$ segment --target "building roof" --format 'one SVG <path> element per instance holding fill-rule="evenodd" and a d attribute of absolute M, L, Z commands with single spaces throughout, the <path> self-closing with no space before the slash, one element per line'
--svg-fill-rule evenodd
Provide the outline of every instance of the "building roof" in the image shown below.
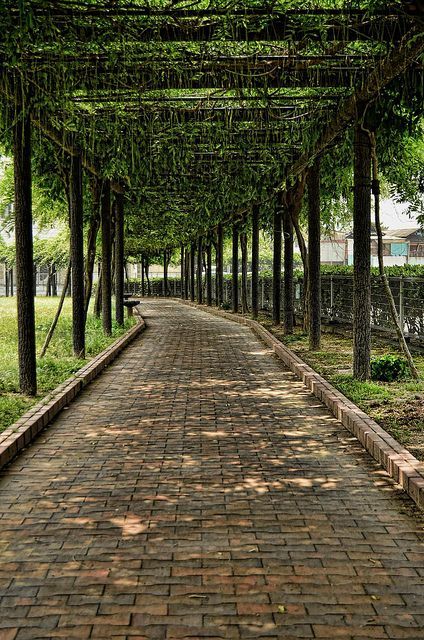
<path fill-rule="evenodd" d="M 390 232 L 400 238 L 407 239 L 410 241 L 424 241 L 424 229 L 417 227 L 408 228 L 391 230 Z"/>

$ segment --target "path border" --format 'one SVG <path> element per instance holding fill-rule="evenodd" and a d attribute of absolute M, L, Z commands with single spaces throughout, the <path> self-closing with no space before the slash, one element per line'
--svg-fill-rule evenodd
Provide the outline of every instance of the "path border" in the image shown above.
<path fill-rule="evenodd" d="M 299 356 L 284 345 L 258 322 L 252 319 L 210 307 L 175 298 L 179 302 L 186 305 L 249 327 L 271 348 L 277 356 L 331 412 L 360 442 L 371 455 L 406 492 L 420 508 L 424 510 L 424 463 L 415 458 L 412 454 L 388 433 L 375 421 L 302 360 Z"/>
<path fill-rule="evenodd" d="M 77 395 L 109 365 L 113 362 L 116 358 L 146 327 L 145 321 L 136 309 L 135 317 L 137 323 L 123 335 L 87 363 L 73 375 L 59 385 L 40 401 L 32 407 L 15 422 L 0 433 L 0 470 L 4 467 L 24 448 L 29 445 L 46 426 L 61 412 L 64 407 L 74 400 Z"/>

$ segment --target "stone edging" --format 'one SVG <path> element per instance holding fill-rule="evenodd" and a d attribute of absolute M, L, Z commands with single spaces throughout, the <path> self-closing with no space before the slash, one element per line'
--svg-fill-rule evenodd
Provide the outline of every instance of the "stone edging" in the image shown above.
<path fill-rule="evenodd" d="M 361 443 L 377 462 L 379 462 L 394 480 L 399 483 L 420 508 L 424 509 L 424 463 L 415 458 L 409 451 L 398 442 L 363 411 L 308 365 L 261 325 L 250 318 L 178 299 L 178 301 L 213 314 L 239 323 L 250 327 L 275 353 L 296 376 L 301 379 L 307 388 L 321 401 L 325 404 L 332 413 Z"/>
<path fill-rule="evenodd" d="M 16 455 L 34 439 L 43 428 L 47 426 L 60 411 L 78 395 L 80 391 L 102 372 L 119 354 L 129 344 L 147 327 L 142 317 L 137 312 L 136 317 L 137 323 L 125 334 L 119 338 L 103 351 L 92 359 L 72 376 L 63 382 L 38 403 L 31 408 L 13 424 L 0 433 L 0 469 L 10 462 Z"/>

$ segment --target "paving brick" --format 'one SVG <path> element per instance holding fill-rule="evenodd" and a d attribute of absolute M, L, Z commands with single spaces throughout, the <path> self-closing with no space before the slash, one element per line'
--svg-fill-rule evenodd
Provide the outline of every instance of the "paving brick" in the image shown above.
<path fill-rule="evenodd" d="M 279 638 L 420 638 L 424 566 L 420 543 L 423 517 L 355 440 L 273 354 L 275 340 L 265 332 L 270 348 L 257 340 L 248 327 L 167 300 L 141 302 L 149 328 L 96 380 L 84 389 L 64 413 L 0 475 L 0 639 L 73 638 L 125 639 L 212 638 L 244 639 Z M 300 363 L 296 365 L 309 382 L 328 392 L 328 386 Z M 366 430 L 373 445 L 383 436 L 367 424 Z M 419 476 L 405 475 L 409 486 Z M 395 452 L 401 462 L 406 460 L 402 451 Z"/>

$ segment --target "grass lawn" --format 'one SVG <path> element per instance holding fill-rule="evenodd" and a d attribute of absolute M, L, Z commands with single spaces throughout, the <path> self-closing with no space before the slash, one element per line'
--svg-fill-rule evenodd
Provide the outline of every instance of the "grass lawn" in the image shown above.
<path fill-rule="evenodd" d="M 19 394 L 17 350 L 17 323 L 16 298 L 1 297 L 0 302 L 0 432 L 13 423 L 32 405 L 83 366 L 85 362 L 103 350 L 134 323 L 132 319 L 126 321 L 124 329 L 114 325 L 112 338 L 104 337 L 100 320 L 89 313 L 86 329 L 86 352 L 87 360 L 82 360 L 72 356 L 72 342 L 71 299 L 67 298 L 56 330 L 45 357 L 37 360 L 38 395 L 35 399 Z M 36 331 L 37 353 L 39 353 L 57 308 L 59 298 L 39 298 L 35 300 L 36 312 Z"/>
<path fill-rule="evenodd" d="M 308 348 L 308 338 L 298 327 L 293 336 L 284 336 L 281 327 L 273 327 L 269 316 L 263 315 L 258 319 L 264 326 L 315 370 L 325 378 L 369 415 L 419 459 L 424 461 L 424 355 L 413 354 L 415 363 L 420 373 L 420 380 L 416 381 L 410 378 L 389 383 L 376 381 L 360 382 L 352 378 L 352 337 L 347 333 L 323 333 L 320 352 L 311 352 Z M 383 337 L 373 336 L 372 355 L 382 355 L 386 353 L 400 354 L 395 346 L 384 341 Z"/>

